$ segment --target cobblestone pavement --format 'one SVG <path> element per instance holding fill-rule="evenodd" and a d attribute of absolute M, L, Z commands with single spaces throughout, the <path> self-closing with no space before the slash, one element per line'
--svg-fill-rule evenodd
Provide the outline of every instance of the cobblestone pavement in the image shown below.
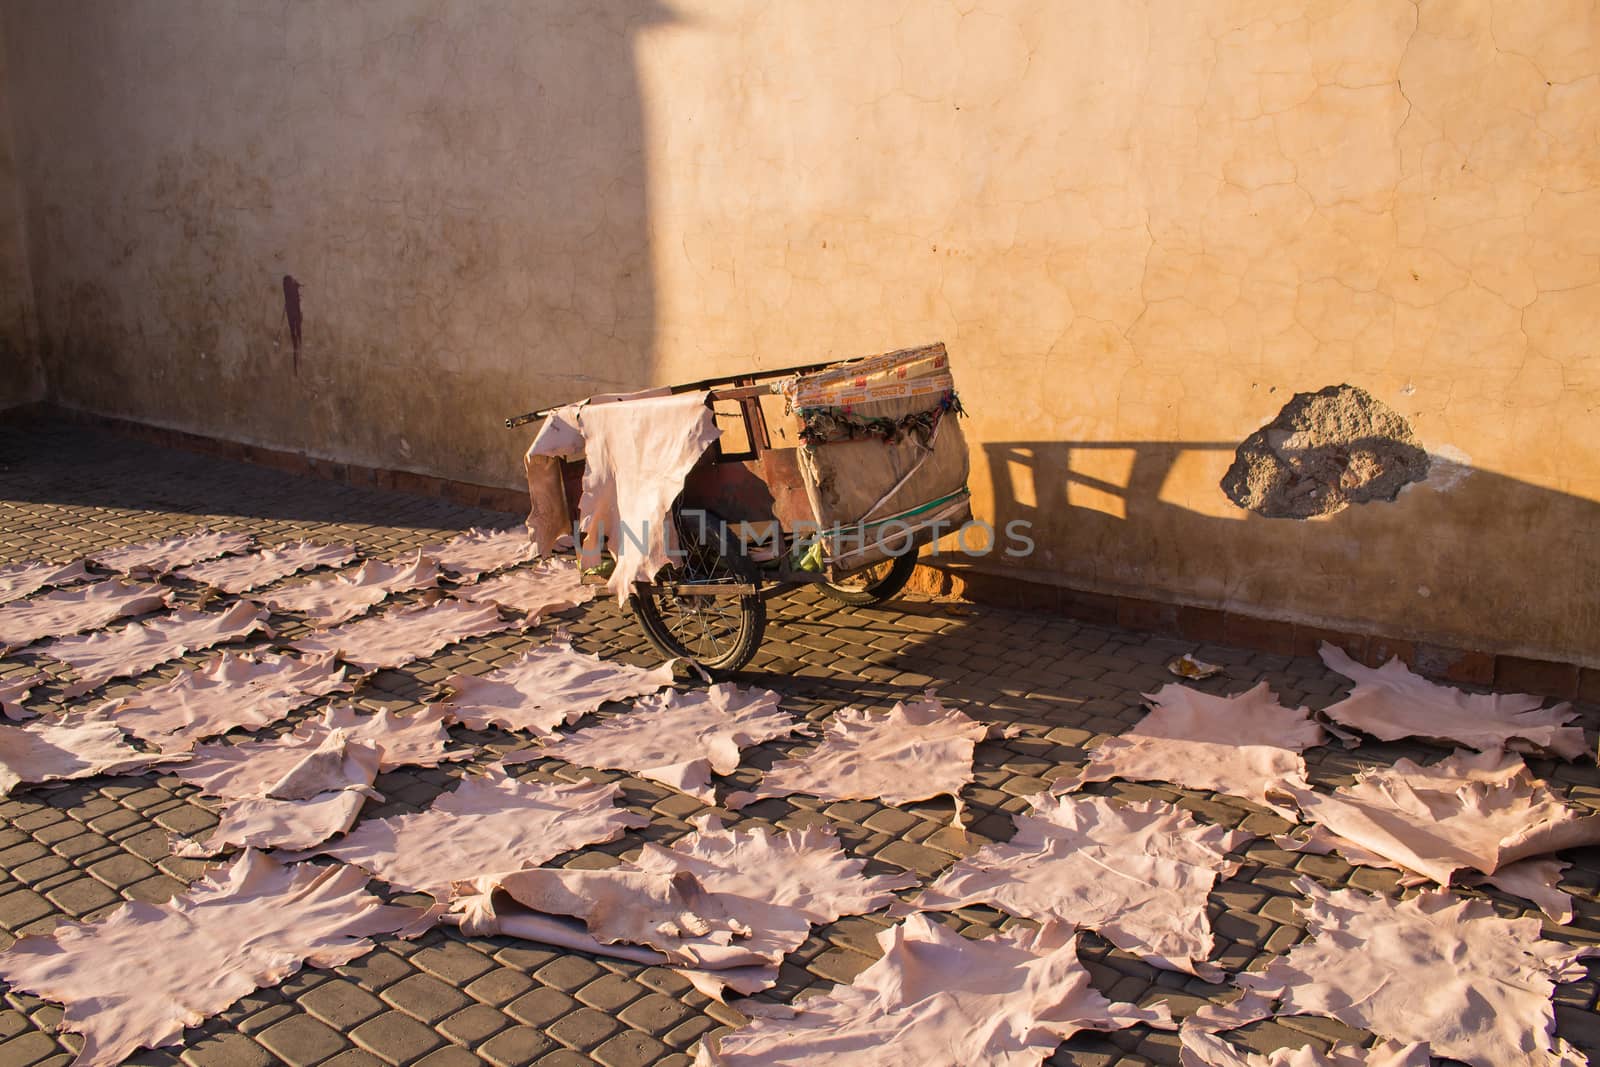
<path fill-rule="evenodd" d="M 825 804 L 803 797 L 764 801 L 726 819 L 797 827 L 828 820 L 873 873 L 910 869 L 926 879 L 987 841 L 1011 836 L 1010 813 L 1080 762 L 1087 747 L 1140 719 L 1140 695 L 1171 680 L 1161 664 L 1181 650 L 1227 666 L 1210 690 L 1239 691 L 1265 678 L 1284 702 L 1326 707 L 1347 685 L 1318 662 L 1169 640 L 1047 616 L 910 599 L 878 609 L 848 609 L 801 590 L 775 599 L 766 644 L 742 680 L 782 691 L 787 706 L 815 721 L 848 704 L 882 707 L 931 687 L 978 719 L 1021 726 L 1021 736 L 978 746 L 969 835 L 951 829 L 949 799 L 895 808 L 869 802 Z M 186 1035 L 182 1048 L 141 1053 L 128 1062 L 204 1065 L 417 1064 L 687 1064 L 703 1034 L 741 1020 L 669 971 L 439 928 L 413 942 L 387 938 L 351 966 L 302 972 L 275 988 L 260 990 Z M 93 548 L 187 531 L 201 525 L 251 532 L 268 542 L 304 536 L 357 543 L 367 554 L 392 556 L 474 525 L 509 525 L 517 518 L 441 502 L 302 479 L 54 423 L 0 426 L 0 564 L 31 558 L 70 559 Z M 25 933 L 48 933 L 61 919 L 95 919 L 127 899 L 160 901 L 180 892 L 204 865 L 168 855 L 168 834 L 205 831 L 217 816 L 173 777 L 151 775 L 22 788 L 0 810 L 0 946 Z M 1260 837 L 1242 850 L 1243 867 L 1211 895 L 1218 961 L 1227 970 L 1258 968 L 1302 938 L 1291 881 L 1305 873 L 1323 883 L 1396 893 L 1393 873 L 1349 867 L 1338 858 L 1287 854 Z M 651 828 L 565 858 L 569 866 L 609 866 L 646 838 L 668 841 L 684 834 L 702 805 L 653 782 L 546 761 L 516 769 L 541 779 L 621 780 L 628 807 L 652 817 Z M 879 913 L 822 926 L 787 963 L 772 998 L 784 1000 L 849 980 L 872 961 L 885 917 Z M 471 640 L 403 670 L 383 671 L 358 694 L 366 708 L 414 709 L 449 672 L 485 672 L 545 634 Z M 1150 967 L 1086 934 L 1083 955 L 1098 988 L 1115 999 L 1168 1003 L 1179 1017 L 1226 988 Z M 8 990 L 0 1017 L 0 1065 L 67 1063 L 78 1038 L 54 1033 L 60 1007 Z M 1177 1037 L 1140 1027 L 1107 1036 L 1081 1034 L 1054 1054 L 1052 1065 L 1176 1064 Z M 657 662 L 633 618 L 602 601 L 559 620 L 582 649 L 637 663 Z M 1090 788 L 1120 797 L 1170 799 L 1206 819 L 1268 835 L 1288 825 L 1235 799 L 1152 786 L 1117 783 Z M 1576 942 L 1600 942 L 1600 848 L 1570 853 L 1578 918 L 1571 927 L 1546 926 L 1549 936 Z M 1343 784 L 1359 766 L 1441 754 L 1424 745 L 1367 743 L 1352 752 L 1334 746 L 1306 753 L 1316 781 Z M 1594 965 L 1587 979 L 1556 990 L 1557 1031 L 1600 1063 Z M 1330 1021 L 1307 1017 L 1257 1023 L 1236 1036 L 1258 1050 L 1368 1036 Z M 388 800 L 368 817 L 422 809 L 462 771 L 452 767 L 384 774 L 376 784 Z M 1600 777 L 1594 765 L 1534 761 L 1534 771 L 1567 787 L 1576 802 L 1600 809 Z M 973 907 L 939 918 L 975 935 L 1012 922 L 989 908 Z M 519 743 L 505 732 L 467 733 L 455 734 L 488 747 L 478 764 Z M 777 742 L 747 753 L 746 764 L 764 768 L 797 745 Z M 278 641 L 303 632 L 295 620 L 277 615 Z M 1502 914 L 1538 913 L 1491 894 Z M 25 655 L 0 662 L 1 676 L 35 661 Z M 748 766 L 732 776 L 741 788 L 757 778 Z M 1587 707 L 1585 726 L 1600 726 L 1600 709 Z M 145 684 L 175 673 L 170 666 L 140 680 Z M 188 603 L 199 593 L 176 583 Z"/>

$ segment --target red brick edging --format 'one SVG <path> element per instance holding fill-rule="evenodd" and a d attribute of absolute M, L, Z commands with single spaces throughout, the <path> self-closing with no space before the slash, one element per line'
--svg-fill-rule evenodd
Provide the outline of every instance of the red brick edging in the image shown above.
<path fill-rule="evenodd" d="M 924 565 L 918 568 L 911 588 L 935 595 L 957 595 L 979 603 L 1059 614 L 1089 622 L 1189 640 L 1215 642 L 1283 655 L 1314 656 L 1323 641 L 1339 646 L 1356 659 L 1375 668 L 1395 655 L 1420 674 L 1442 680 L 1600 703 L 1600 669 L 1364 633 L 1330 629 L 1222 610 L 1072 589 L 989 572 Z"/>
<path fill-rule="evenodd" d="M 1217 642 L 1281 655 L 1313 656 L 1323 640 L 1339 646 L 1357 660 L 1377 667 L 1394 655 L 1423 675 L 1443 680 L 1600 703 L 1600 668 L 1452 647 L 1378 635 L 1333 630 L 1223 610 L 1084 591 L 993 573 L 919 565 L 911 588 L 934 595 L 956 595 L 979 603 L 1059 614 L 1089 622 L 1189 640 Z M 443 499 L 459 504 L 522 515 L 529 507 L 526 491 L 491 487 L 395 469 L 382 469 L 312 457 L 303 453 L 245 444 L 47 404 L 36 404 L 10 412 L 59 417 L 165 447 L 212 455 L 304 476 Z"/>

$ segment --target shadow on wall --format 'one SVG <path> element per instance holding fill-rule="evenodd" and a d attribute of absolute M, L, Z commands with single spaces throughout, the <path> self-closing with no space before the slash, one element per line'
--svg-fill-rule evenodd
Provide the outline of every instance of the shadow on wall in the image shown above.
<path fill-rule="evenodd" d="M 658 0 L 602 0 L 592 5 L 464 4 L 425 0 L 379 5 L 110 5 L 67 1 L 7 9 L 6 23 L 19 157 L 50 400 L 69 407 L 381 468 L 420 470 L 467 481 L 516 484 L 519 447 L 498 420 L 524 410 L 648 381 L 654 366 L 656 299 L 651 265 L 646 120 L 635 51 L 641 34 L 676 19 Z"/>
<path fill-rule="evenodd" d="M 1217 483 L 1239 443 L 1131 441 L 1061 442 L 993 442 L 983 446 L 994 493 L 995 526 L 1019 519 L 1033 524 L 1034 557 L 992 555 L 976 562 L 979 569 L 1060 582 L 1081 590 L 1231 609 L 1367 633 L 1381 619 L 1381 632 L 1440 644 L 1600 664 L 1600 504 L 1436 457 L 1427 481 L 1405 487 L 1394 502 L 1368 502 L 1313 520 L 1263 518 L 1232 505 Z"/>

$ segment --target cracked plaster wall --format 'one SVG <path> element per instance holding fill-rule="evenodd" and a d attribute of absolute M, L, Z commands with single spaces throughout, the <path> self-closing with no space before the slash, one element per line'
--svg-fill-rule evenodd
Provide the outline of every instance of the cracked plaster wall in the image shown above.
<path fill-rule="evenodd" d="M 53 398 L 70 405 L 232 439 L 480 482 L 515 484 L 518 444 L 500 420 L 532 407 L 638 383 L 649 377 L 655 313 L 645 218 L 643 108 L 636 81 L 635 40 L 666 15 L 652 0 L 568 4 L 231 0 L 189 6 L 155 1 L 22 0 L 4 7 L 45 365 Z M 299 281 L 304 341 L 296 375 L 285 310 L 285 274 Z"/>
<path fill-rule="evenodd" d="M 90 4 L 32 1 L 5 8 L 38 308 L 51 390 L 64 402 L 203 432 L 477 481 L 516 484 L 516 444 L 495 422 L 509 412 L 602 390 L 946 340 L 968 410 L 979 514 L 1035 522 L 1035 555 L 982 563 L 1046 581 L 1387 632 L 1446 644 L 1600 663 L 1600 456 L 1592 440 L 1600 386 L 1600 23 L 1594 2 L 1319 0 L 880 1 L 875 3 L 477 4 Z M 1403 416 L 1435 459 L 1428 480 L 1385 502 L 1298 524 L 1245 515 L 1217 487 L 1239 442 L 1272 419 L 1292 394 L 1340 383 L 1361 387 Z M 287 272 L 304 284 L 305 352 L 293 378 L 279 280 Z"/>

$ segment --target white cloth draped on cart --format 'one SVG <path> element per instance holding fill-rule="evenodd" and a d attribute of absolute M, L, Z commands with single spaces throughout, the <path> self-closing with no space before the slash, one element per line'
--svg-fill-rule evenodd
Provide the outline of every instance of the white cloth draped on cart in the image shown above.
<path fill-rule="evenodd" d="M 707 401 L 710 394 L 703 391 L 585 406 L 577 415 L 584 441 L 585 469 L 580 510 L 583 532 L 581 562 L 585 568 L 598 565 L 602 551 L 609 548 L 617 563 L 607 585 L 621 603 L 636 582 L 649 582 L 669 561 L 668 553 L 675 545 L 670 509 L 690 471 L 720 434 Z"/>
<path fill-rule="evenodd" d="M 528 474 L 528 528 L 541 553 L 550 554 L 568 534 L 565 490 L 562 484 L 562 459 L 584 459 L 584 486 L 578 508 L 582 537 L 581 561 L 586 568 L 600 564 L 600 554 L 609 548 L 617 563 L 608 586 L 620 603 L 635 582 L 648 582 L 667 562 L 667 552 L 675 543 L 670 511 L 691 469 L 722 432 L 710 413 L 709 392 L 670 395 L 665 386 L 628 394 L 604 394 L 551 411 L 522 460 Z"/>

